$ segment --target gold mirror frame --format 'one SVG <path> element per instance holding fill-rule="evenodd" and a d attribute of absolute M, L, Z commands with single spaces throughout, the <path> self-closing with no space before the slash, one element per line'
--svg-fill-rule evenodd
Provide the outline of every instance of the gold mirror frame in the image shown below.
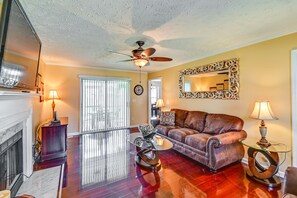
<path fill-rule="evenodd" d="M 179 98 L 188 99 L 197 99 L 195 98 L 204 99 L 225 99 L 238 100 L 239 98 L 239 58 L 235 58 L 233 59 L 225 60 L 193 68 L 185 69 L 180 71 L 179 74 Z M 184 92 L 184 76 L 191 75 L 196 75 L 213 72 L 217 71 L 221 71 L 223 70 L 228 70 L 229 74 L 229 89 L 227 90 L 208 91 L 188 92 Z"/>

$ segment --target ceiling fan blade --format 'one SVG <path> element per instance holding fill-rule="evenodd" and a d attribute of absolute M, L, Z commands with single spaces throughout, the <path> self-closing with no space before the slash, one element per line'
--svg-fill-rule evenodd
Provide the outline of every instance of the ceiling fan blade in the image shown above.
<path fill-rule="evenodd" d="M 112 51 L 110 50 L 109 52 L 116 54 L 127 56 L 130 56 L 128 57 L 133 58 L 133 56 L 126 54 L 118 52 Z"/>
<path fill-rule="evenodd" d="M 147 57 L 153 55 L 155 53 L 156 49 L 154 48 L 149 48 L 145 49 L 142 53 L 144 53 Z"/>
<path fill-rule="evenodd" d="M 136 59 L 126 59 L 128 60 L 123 60 L 117 62 L 125 62 L 134 61 Z"/>
<path fill-rule="evenodd" d="M 172 61 L 172 58 L 164 57 L 149 57 L 150 60 L 155 61 Z"/>
<path fill-rule="evenodd" d="M 137 48 L 139 49 L 135 49 L 131 51 L 134 57 L 136 57 L 140 58 L 142 53 L 143 53 L 144 50 L 141 48 Z"/>

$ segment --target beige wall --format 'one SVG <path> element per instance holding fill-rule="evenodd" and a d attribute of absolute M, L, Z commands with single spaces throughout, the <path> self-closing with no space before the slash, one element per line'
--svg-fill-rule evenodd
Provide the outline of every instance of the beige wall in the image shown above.
<path fill-rule="evenodd" d="M 258 128 L 260 121 L 249 118 L 256 100 L 269 100 L 273 111 L 279 119 L 266 121 L 268 132 L 267 139 L 275 141 L 285 143 L 288 147 L 292 148 L 291 107 L 291 102 L 290 51 L 297 47 L 297 33 L 252 45 L 213 56 L 185 64 L 161 71 L 148 74 L 148 78 L 162 77 L 163 92 L 163 97 L 165 102 L 166 108 L 178 108 L 192 110 L 198 110 L 216 113 L 224 113 L 238 116 L 243 119 L 245 123 L 244 128 L 247 132 L 249 137 L 254 137 L 258 139 L 260 137 Z M 240 100 L 192 99 L 179 99 L 178 94 L 178 72 L 183 69 L 194 67 L 231 58 L 240 58 Z M 291 153 L 289 153 L 285 162 L 281 169 L 282 171 L 287 166 L 291 164 Z M 281 154 L 281 160 L 285 157 Z"/>
<path fill-rule="evenodd" d="M 56 101 L 56 110 L 60 117 L 69 117 L 69 123 L 68 132 L 78 132 L 79 128 L 80 118 L 79 119 L 80 111 L 80 84 L 79 75 L 101 76 L 108 77 L 131 78 L 130 91 L 130 124 L 135 125 L 143 123 L 147 123 L 147 74 L 142 74 L 141 81 L 142 79 L 142 85 L 144 88 L 144 93 L 140 96 L 135 95 L 133 90 L 135 85 L 139 83 L 139 72 L 128 72 L 109 70 L 105 70 L 85 68 L 80 68 L 60 66 L 47 65 L 46 70 L 45 80 L 46 84 L 45 88 L 46 98 L 49 90 L 50 89 L 57 89 L 59 96 L 61 100 Z M 46 107 L 44 113 L 46 117 L 51 118 L 51 99 L 45 102 Z"/>
<path fill-rule="evenodd" d="M 38 125 L 40 125 L 45 119 L 43 112 L 45 108 L 44 107 L 44 102 L 40 102 L 40 98 L 39 96 L 35 96 L 33 99 L 32 103 L 33 105 L 33 113 L 32 117 L 33 121 L 33 129 L 37 130 Z M 40 61 L 38 73 L 42 75 L 42 82 L 44 82 L 44 76 L 46 67 L 45 63 L 41 60 Z"/>

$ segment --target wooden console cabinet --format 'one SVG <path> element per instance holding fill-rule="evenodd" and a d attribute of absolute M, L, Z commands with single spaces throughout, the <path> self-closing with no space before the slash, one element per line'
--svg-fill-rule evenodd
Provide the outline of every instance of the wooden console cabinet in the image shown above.
<path fill-rule="evenodd" d="M 49 123 L 42 126 L 41 129 L 41 161 L 49 160 L 57 158 L 66 157 L 67 155 L 67 132 L 68 118 L 60 118 L 61 124 L 57 125 L 53 125 Z"/>

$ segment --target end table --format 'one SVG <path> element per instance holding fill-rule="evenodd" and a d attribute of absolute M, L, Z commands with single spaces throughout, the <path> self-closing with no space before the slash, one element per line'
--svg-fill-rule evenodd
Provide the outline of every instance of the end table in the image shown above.
<path fill-rule="evenodd" d="M 160 118 L 156 117 L 152 117 L 150 121 L 153 126 L 154 127 L 155 127 L 160 124 Z"/>
<path fill-rule="evenodd" d="M 252 138 L 247 138 L 249 139 L 241 140 L 242 144 L 248 147 L 248 163 L 249 169 L 246 173 L 247 177 L 254 181 L 258 182 L 267 186 L 271 188 L 277 188 L 281 187 L 281 181 L 274 175 L 278 172 L 279 166 L 279 153 L 286 153 L 291 151 L 289 150 L 285 144 L 279 143 L 271 142 L 271 146 L 267 147 L 264 147 L 257 144 L 257 140 Z M 257 161 L 256 157 L 258 153 L 261 153 L 266 158 L 269 163 L 269 167 L 264 167 Z"/>

